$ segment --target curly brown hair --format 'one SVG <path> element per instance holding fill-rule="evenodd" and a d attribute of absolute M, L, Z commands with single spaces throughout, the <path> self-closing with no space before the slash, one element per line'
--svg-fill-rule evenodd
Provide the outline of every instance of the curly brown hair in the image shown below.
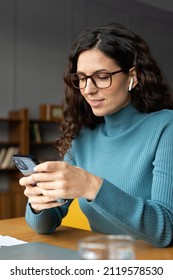
<path fill-rule="evenodd" d="M 88 29 L 81 34 L 73 45 L 69 57 L 68 66 L 64 74 L 65 90 L 65 97 L 63 113 L 64 113 L 64 119 L 60 127 L 61 135 L 56 141 L 56 145 L 60 155 L 63 156 L 70 149 L 72 140 L 74 139 L 83 126 L 93 129 L 100 123 L 104 122 L 104 118 L 95 116 L 92 111 L 91 108 L 81 94 L 79 89 L 74 88 L 71 82 L 71 74 L 76 73 L 78 57 L 83 51 L 95 48 L 102 52 L 107 56 L 113 59 L 120 68 L 122 68 L 124 73 L 128 73 L 130 68 L 135 67 L 137 75 L 138 84 L 131 90 L 131 101 L 138 111 L 148 113 L 165 109 L 173 109 L 173 98 L 172 91 L 163 76 L 155 60 L 152 56 L 148 45 L 142 38 L 122 25 L 117 23 L 112 23 L 92 29 Z"/>

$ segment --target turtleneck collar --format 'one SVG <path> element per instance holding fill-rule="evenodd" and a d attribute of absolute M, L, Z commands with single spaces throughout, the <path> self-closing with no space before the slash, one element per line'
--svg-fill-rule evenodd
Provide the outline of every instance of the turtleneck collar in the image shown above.
<path fill-rule="evenodd" d="M 105 116 L 104 119 L 105 119 L 104 128 L 105 133 L 109 136 L 114 135 L 116 132 L 116 135 L 119 134 L 128 129 L 139 120 L 139 117 L 144 114 L 142 113 L 141 113 L 131 104 L 133 103 L 129 103 L 126 107 L 124 107 L 118 111 L 110 115 Z"/>

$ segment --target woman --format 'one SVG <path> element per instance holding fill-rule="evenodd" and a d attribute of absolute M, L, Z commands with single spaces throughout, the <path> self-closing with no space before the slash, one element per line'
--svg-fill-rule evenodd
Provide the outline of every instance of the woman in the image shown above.
<path fill-rule="evenodd" d="M 63 217 L 67 214 L 69 205 L 74 198 L 79 198 L 80 207 L 88 219 L 90 226 L 93 231 L 109 234 L 129 234 L 135 238 L 144 240 L 158 247 L 163 247 L 171 245 L 173 238 L 173 104 L 172 94 L 151 54 L 146 42 L 137 35 L 120 24 L 112 23 L 91 30 L 87 30 L 79 36 L 70 53 L 68 66 L 64 76 L 66 86 L 65 91 L 64 120 L 61 127 L 61 136 L 57 141 L 57 147 L 60 154 L 64 157 L 64 161 L 42 163 L 36 166 L 34 175 L 20 179 L 20 184 L 25 187 L 25 194 L 28 198 L 26 213 L 26 219 L 29 225 L 36 231 L 40 233 L 49 233 L 54 231 L 61 223 Z M 68 200 L 63 204 L 57 202 L 60 197 Z M 33 188 L 35 181 L 38 185 Z"/>

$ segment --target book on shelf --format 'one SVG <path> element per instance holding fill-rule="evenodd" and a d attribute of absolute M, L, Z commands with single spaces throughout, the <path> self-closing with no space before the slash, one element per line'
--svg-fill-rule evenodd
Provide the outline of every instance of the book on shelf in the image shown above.
<path fill-rule="evenodd" d="M 8 168 L 13 166 L 12 163 L 12 161 L 11 160 L 13 155 L 19 153 L 19 148 L 14 146 L 11 146 L 7 148 L 2 148 L 1 151 L 2 153 L 2 149 L 4 154 L 2 159 L 0 163 L 0 168 L 3 169 Z"/>
<path fill-rule="evenodd" d="M 0 167 L 2 163 L 5 155 L 6 153 L 6 148 L 4 147 L 0 149 Z"/>
<path fill-rule="evenodd" d="M 30 130 L 30 137 L 31 141 L 39 143 L 41 142 L 41 137 L 40 128 L 38 123 L 33 123 L 32 125 L 31 123 Z"/>

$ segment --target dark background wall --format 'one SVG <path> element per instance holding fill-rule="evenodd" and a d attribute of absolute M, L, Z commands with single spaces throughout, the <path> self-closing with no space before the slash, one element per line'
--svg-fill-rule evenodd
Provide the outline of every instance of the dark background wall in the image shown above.
<path fill-rule="evenodd" d="M 67 55 L 74 37 L 82 30 L 86 27 L 90 27 L 102 23 L 116 21 L 124 24 L 138 33 L 148 42 L 155 57 L 158 61 L 171 85 L 173 85 L 173 28 L 173 9 L 172 12 L 140 3 L 144 1 L 122 0 L 120 1 L 112 0 L 14 0 L 0 0 L 0 106 L 0 117 L 7 116 L 9 110 L 17 109 L 23 107 L 28 107 L 30 110 L 30 117 L 38 117 L 38 109 L 40 104 L 47 103 L 61 103 L 63 99 L 63 74 L 66 64 Z"/>

